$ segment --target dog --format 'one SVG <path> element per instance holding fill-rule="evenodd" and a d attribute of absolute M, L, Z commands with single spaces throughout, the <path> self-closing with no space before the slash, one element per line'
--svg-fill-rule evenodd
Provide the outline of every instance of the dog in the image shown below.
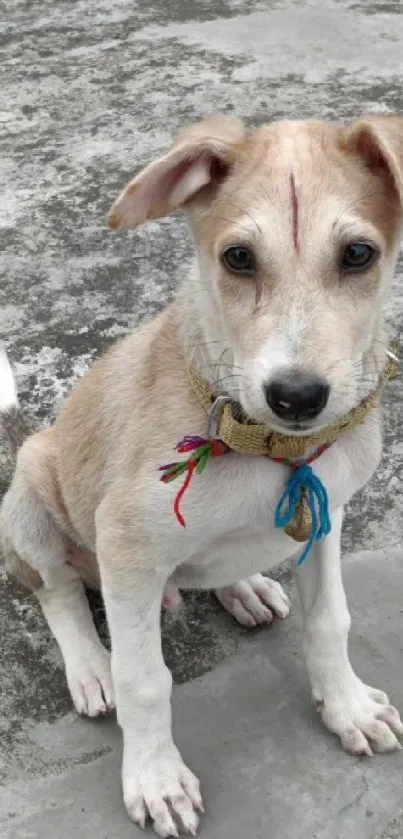
<path fill-rule="evenodd" d="M 18 451 L 15 473 L 1 510 L 2 541 L 8 569 L 35 593 L 63 655 L 69 687 L 77 711 L 93 716 L 116 707 L 123 734 L 122 792 L 129 816 L 143 828 L 149 817 L 159 836 L 177 836 L 180 829 L 195 835 L 203 806 L 198 781 L 183 761 L 171 736 L 171 676 L 161 655 L 160 603 L 176 601 L 183 588 L 215 589 L 221 602 L 239 621 L 250 625 L 288 615 L 289 601 L 280 586 L 259 572 L 296 555 L 296 580 L 303 611 L 303 647 L 314 702 L 327 729 L 338 736 L 344 749 L 355 755 L 398 749 L 403 724 L 384 692 L 363 683 L 350 664 L 348 652 L 349 615 L 339 562 L 343 507 L 377 470 L 382 444 L 378 389 L 386 368 L 388 344 L 381 309 L 393 276 L 403 223 L 403 119 L 373 116 L 347 126 L 317 122 L 276 122 L 250 131 L 238 119 L 218 115 L 185 129 L 167 153 L 140 172 L 115 201 L 109 215 L 109 226 L 119 231 L 182 209 L 187 214 L 196 254 L 194 267 L 174 300 L 161 314 L 109 350 L 84 376 L 73 391 L 53 426 L 26 438 Z M 287 451 L 288 440 L 300 454 L 295 458 L 263 456 L 221 442 L 223 416 L 243 435 L 253 435 L 263 428 Z M 101 586 L 111 635 L 112 660 L 99 641 L 87 603 L 83 582 Z M 311 529 L 293 536 L 279 521 L 279 502 L 295 489 L 294 517 L 308 503 Z M 2 416 L 6 427 L 18 416 L 17 389 L 5 354 L 0 365 Z M 302 466 L 308 485 L 289 487 Z M 159 472 L 181 440 L 175 462 Z M 182 468 L 186 486 L 173 479 Z M 327 429 L 338 429 L 329 443 Z"/>

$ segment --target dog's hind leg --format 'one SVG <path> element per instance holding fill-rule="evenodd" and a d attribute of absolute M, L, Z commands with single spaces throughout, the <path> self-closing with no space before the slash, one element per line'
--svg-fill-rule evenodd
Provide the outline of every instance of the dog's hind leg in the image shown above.
<path fill-rule="evenodd" d="M 46 432 L 28 440 L 20 450 L 13 482 L 4 499 L 1 515 L 2 538 L 7 567 L 19 580 L 30 588 L 37 597 L 49 626 L 59 645 L 63 657 L 69 689 L 75 706 L 78 712 L 92 717 L 114 708 L 114 694 L 110 668 L 109 654 L 100 641 L 92 618 L 79 570 L 68 562 L 75 545 L 54 518 L 43 498 L 52 491 L 52 478 Z"/>
<path fill-rule="evenodd" d="M 39 601 L 50 628 L 59 644 L 64 660 L 68 685 L 76 710 L 91 717 L 114 710 L 114 694 L 110 666 L 110 656 L 99 640 L 88 604 L 83 584 L 76 572 L 65 565 L 63 573 L 52 587 L 44 586 L 36 592 Z"/>
<path fill-rule="evenodd" d="M 271 623 L 274 617 L 283 619 L 288 616 L 290 609 L 290 601 L 282 586 L 276 581 L 259 573 L 230 585 L 215 590 L 216 597 L 228 612 L 233 615 L 238 622 L 247 627 L 254 627 L 260 624 Z"/>

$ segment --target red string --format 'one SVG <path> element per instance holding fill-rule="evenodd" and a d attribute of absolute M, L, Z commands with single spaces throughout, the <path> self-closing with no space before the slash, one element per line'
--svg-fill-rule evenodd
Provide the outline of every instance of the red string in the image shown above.
<path fill-rule="evenodd" d="M 282 464 L 288 467 L 293 471 L 297 470 L 301 464 L 301 460 L 295 460 L 295 461 L 290 458 L 284 457 L 271 457 L 270 459 L 277 463 Z M 309 465 L 317 459 L 329 448 L 331 444 L 323 444 L 316 449 L 311 456 L 303 460 L 302 462 Z"/>
<path fill-rule="evenodd" d="M 195 458 L 190 457 L 187 463 L 187 470 L 185 479 L 174 500 L 174 512 L 178 522 L 184 528 L 186 528 L 186 524 L 180 510 L 180 503 L 185 493 L 189 487 L 195 470 L 199 461 Z M 211 456 L 216 457 L 231 451 L 222 441 L 215 439 L 204 441 L 211 443 Z M 293 462 L 288 458 L 270 458 L 275 462 L 284 464 L 290 467 L 292 471 L 296 470 L 300 465 L 299 461 Z M 304 462 L 309 464 L 318 458 L 329 446 L 329 444 L 323 444 L 308 458 Z M 194 442 L 186 440 L 181 444 L 180 452 L 184 453 L 188 451 L 196 451 L 201 446 L 195 446 Z M 169 476 L 163 476 L 162 480 L 166 479 L 170 480 Z"/>
<path fill-rule="evenodd" d="M 318 448 L 310 457 L 305 460 L 305 463 L 309 464 L 311 463 L 320 457 L 330 446 L 331 445 L 325 443 L 318 447 Z"/>
<path fill-rule="evenodd" d="M 230 451 L 228 447 L 219 440 L 214 438 L 209 441 L 212 447 L 212 457 L 216 457 L 221 455 L 226 454 Z"/>
<path fill-rule="evenodd" d="M 190 484 L 194 471 L 197 466 L 197 460 L 189 460 L 188 465 L 186 477 L 182 486 L 176 496 L 174 503 L 174 511 L 177 519 L 180 525 L 184 528 L 186 527 L 185 521 L 180 511 L 180 503 L 183 496 Z"/>

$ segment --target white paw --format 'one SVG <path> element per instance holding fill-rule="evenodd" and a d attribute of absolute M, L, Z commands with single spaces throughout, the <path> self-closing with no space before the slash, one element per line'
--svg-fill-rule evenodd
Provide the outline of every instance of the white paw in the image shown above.
<path fill-rule="evenodd" d="M 290 610 L 290 601 L 279 583 L 261 574 L 255 574 L 247 579 L 239 581 L 233 585 L 218 589 L 214 592 L 218 599 L 227 611 L 241 624 L 248 627 L 254 627 L 263 623 L 271 623 L 274 616 L 281 618 L 286 618 Z"/>
<path fill-rule="evenodd" d="M 130 761 L 130 770 L 127 765 L 128 761 L 125 758 L 123 772 L 123 787 L 124 801 L 129 817 L 144 829 L 148 816 L 152 821 L 155 832 L 162 837 L 178 836 L 180 831 L 196 835 L 199 819 L 197 811 L 203 812 L 203 805 L 198 780 L 183 762 L 177 749 L 173 745 L 153 758 L 148 755 L 146 759 L 137 762 Z"/>
<path fill-rule="evenodd" d="M 324 723 L 329 730 L 339 736 L 344 749 L 351 754 L 371 756 L 375 752 L 386 752 L 402 748 L 396 735 L 403 735 L 403 725 L 397 709 L 390 705 L 387 695 L 380 691 L 365 685 L 356 675 L 352 673 L 344 689 L 324 700 L 317 699 L 317 708 L 321 715 Z"/>
<path fill-rule="evenodd" d="M 114 693 L 110 663 L 110 655 L 106 649 L 97 646 L 76 657 L 70 662 L 66 662 L 66 673 L 68 684 L 74 705 L 78 713 L 93 717 L 113 711 L 115 707 Z"/>

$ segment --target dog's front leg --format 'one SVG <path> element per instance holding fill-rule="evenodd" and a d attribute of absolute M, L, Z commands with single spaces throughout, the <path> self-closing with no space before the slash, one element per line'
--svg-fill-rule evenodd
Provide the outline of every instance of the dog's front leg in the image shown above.
<path fill-rule="evenodd" d="M 387 751 L 399 748 L 399 743 L 395 734 L 403 734 L 403 726 L 397 710 L 391 706 L 385 694 L 364 684 L 353 671 L 348 654 L 348 638 L 350 619 L 342 580 L 340 558 L 340 542 L 342 518 L 342 509 L 333 514 L 331 534 L 322 542 L 316 544 L 306 561 L 295 573 L 304 615 L 304 650 L 312 688 L 313 698 L 327 728 L 338 735 L 345 750 L 351 753 L 372 755 L 372 751 Z"/>
<path fill-rule="evenodd" d="M 179 828 L 195 835 L 198 823 L 197 810 L 203 810 L 198 781 L 184 763 L 172 739 L 171 724 L 171 693 L 172 679 L 162 657 L 160 630 L 160 612 L 163 590 L 170 573 L 150 561 L 150 550 L 145 541 L 142 545 L 133 543 L 133 529 L 110 520 L 101 505 L 97 519 L 97 550 L 101 574 L 102 588 L 111 637 L 112 655 L 112 671 L 116 695 L 117 717 L 123 732 L 123 759 L 122 776 L 124 800 L 129 816 L 143 828 L 148 815 L 152 820 L 156 831 L 162 837 L 178 836 Z"/>

